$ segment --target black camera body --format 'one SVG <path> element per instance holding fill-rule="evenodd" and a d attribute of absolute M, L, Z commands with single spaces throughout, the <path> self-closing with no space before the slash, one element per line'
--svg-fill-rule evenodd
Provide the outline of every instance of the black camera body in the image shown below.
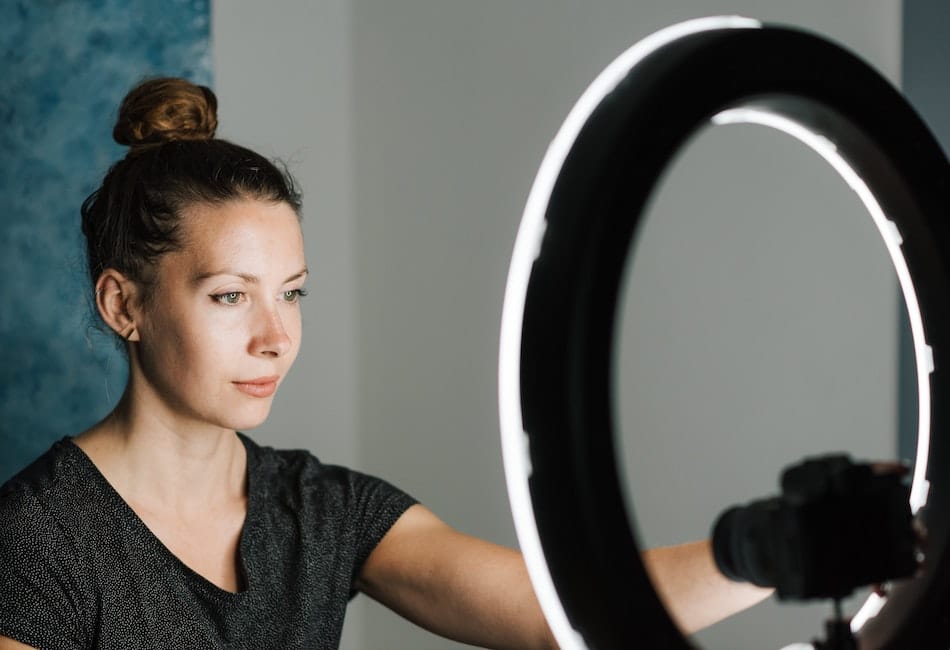
<path fill-rule="evenodd" d="M 869 464 L 854 464 L 845 454 L 808 459 L 783 471 L 781 482 L 782 495 L 729 509 L 718 518 L 713 530 L 713 552 L 718 567 L 726 577 L 776 589 L 779 599 L 800 600 L 845 597 L 858 587 L 913 575 L 917 569 L 919 552 L 909 502 L 909 489 L 897 473 L 876 473 Z"/>

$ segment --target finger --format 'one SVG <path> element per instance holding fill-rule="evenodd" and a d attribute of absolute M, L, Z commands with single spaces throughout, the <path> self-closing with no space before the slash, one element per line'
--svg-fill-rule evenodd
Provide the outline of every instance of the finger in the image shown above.
<path fill-rule="evenodd" d="M 895 474 L 901 476 L 905 476 L 910 472 L 910 468 L 906 463 L 899 461 L 876 461 L 868 464 L 870 464 L 872 471 L 875 475 L 888 475 Z"/>

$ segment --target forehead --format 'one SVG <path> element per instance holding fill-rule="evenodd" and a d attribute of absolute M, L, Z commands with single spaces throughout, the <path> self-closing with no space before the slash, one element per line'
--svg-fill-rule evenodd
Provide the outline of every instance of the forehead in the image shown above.
<path fill-rule="evenodd" d="M 183 212 L 180 231 L 182 244 L 178 257 L 199 265 L 215 265 L 224 263 L 245 265 L 266 262 L 276 265 L 300 266 L 304 259 L 303 239 L 297 215 L 288 204 L 248 199 L 213 205 L 200 204 L 186 208 Z"/>

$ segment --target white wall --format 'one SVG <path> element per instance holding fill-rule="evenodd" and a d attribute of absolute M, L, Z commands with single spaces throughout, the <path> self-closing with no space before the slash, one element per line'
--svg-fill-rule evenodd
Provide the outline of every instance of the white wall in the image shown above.
<path fill-rule="evenodd" d="M 325 458 L 349 463 L 395 481 L 461 530 L 503 543 L 515 544 L 504 488 L 498 439 L 496 381 L 498 327 L 507 264 L 524 201 L 545 148 L 579 93 L 613 57 L 645 34 L 674 21 L 713 13 L 737 13 L 804 26 L 844 42 L 894 79 L 899 68 L 900 1 L 701 2 L 697 0 L 562 2 L 541 1 L 444 3 L 431 0 L 284 2 L 264 8 L 252 2 L 231 0 L 214 4 L 215 83 L 221 100 L 222 134 L 289 159 L 306 192 L 306 232 L 313 291 L 306 305 L 308 337 L 299 364 L 258 437 L 282 445 L 308 446 Z M 849 224 L 839 223 L 824 249 L 812 253 L 830 271 L 853 270 L 840 282 L 825 287 L 820 271 L 796 266 L 809 237 L 800 237 L 789 251 L 789 220 L 780 218 L 773 248 L 761 249 L 758 256 L 808 271 L 783 275 L 789 300 L 772 302 L 764 313 L 820 294 L 806 309 L 834 308 L 829 336 L 838 336 L 854 323 L 834 298 L 850 282 L 870 273 L 869 283 L 848 304 L 858 304 L 871 327 L 847 358 L 857 366 L 836 384 L 861 383 L 848 389 L 861 430 L 869 422 L 882 446 L 894 417 L 893 355 L 872 352 L 894 332 L 894 288 L 874 244 L 849 246 Z M 676 455 L 668 437 L 648 435 L 636 443 L 636 459 L 674 456 L 684 480 L 676 489 L 678 508 L 658 508 L 659 498 L 646 498 L 663 478 L 650 478 L 650 489 L 634 489 L 638 517 L 655 517 L 647 532 L 661 542 L 701 535 L 711 522 L 710 508 L 769 493 L 780 468 L 810 446 L 803 441 L 756 464 L 754 476 L 735 474 L 736 449 L 706 444 L 702 458 Z M 448 648 L 456 645 L 419 632 L 374 605 L 359 602 L 353 609 L 361 619 L 347 626 L 347 648 Z M 709 647 L 761 647 L 760 640 L 790 633 L 807 638 L 819 631 L 785 614 L 765 611 L 705 633 Z M 845 412 L 826 400 L 818 382 L 803 391 L 801 374 L 776 373 L 775 395 L 796 395 L 793 405 L 776 398 L 771 407 L 814 409 L 813 421 L 838 430 Z M 694 383 L 712 409 L 705 414 L 718 428 L 680 428 L 698 440 L 716 440 L 733 421 L 729 381 Z M 812 178 L 813 162 L 788 153 L 780 172 L 814 193 L 815 205 L 845 206 L 849 199 L 839 186 Z M 713 142 L 697 161 L 752 155 L 744 164 L 761 170 L 773 157 L 766 140 L 754 137 L 750 143 Z M 740 305 L 710 295 L 701 322 L 716 324 L 709 340 L 724 341 L 743 318 Z M 705 247 L 733 251 L 748 233 L 741 229 L 708 232 Z M 677 243 L 685 224 L 656 219 L 657 241 Z M 786 438 L 790 422 L 774 427 L 757 424 L 763 445 Z M 684 190 L 673 212 L 708 204 L 698 190 Z M 682 423 L 653 416 L 639 428 L 658 433 Z M 647 371 L 647 379 L 672 364 L 689 372 L 691 358 L 683 354 Z M 777 207 L 764 186 L 751 188 L 754 206 Z M 680 286 L 694 280 L 695 270 L 664 268 Z M 636 299 L 662 302 L 664 285 L 658 284 Z M 798 357 L 777 334 L 775 346 L 791 364 Z M 823 312 L 810 312 L 810 330 L 823 324 Z M 705 330 L 683 328 L 695 346 Z M 796 345 L 812 345 L 796 328 Z M 695 494 L 712 495 L 701 504 L 689 500 Z M 693 311 L 673 313 L 696 322 Z M 730 214 L 707 215 L 720 222 Z"/>

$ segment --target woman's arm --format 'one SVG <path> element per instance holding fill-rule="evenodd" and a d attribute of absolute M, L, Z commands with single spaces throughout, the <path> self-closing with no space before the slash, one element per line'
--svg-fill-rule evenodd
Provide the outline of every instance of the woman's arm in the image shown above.
<path fill-rule="evenodd" d="M 722 575 L 715 563 L 710 542 L 705 540 L 673 546 L 655 548 L 643 552 L 642 558 L 656 590 L 673 619 L 684 633 L 690 634 L 746 609 L 768 597 L 774 590 L 731 580 Z"/>
<path fill-rule="evenodd" d="M 406 618 L 435 633 L 466 643 L 493 648 L 557 648 L 536 598 L 521 553 L 458 533 L 422 506 L 413 506 L 395 524 L 366 561 L 357 584 L 359 589 Z M 768 596 L 772 591 L 729 581 L 716 568 L 708 541 L 654 549 L 643 553 L 644 562 L 667 608 L 682 630 L 688 634 L 753 605 Z"/>
<path fill-rule="evenodd" d="M 0 636 L 0 650 L 36 650 L 31 646 L 29 646 L 4 636 Z"/>
<path fill-rule="evenodd" d="M 433 632 L 458 641 L 484 647 L 521 649 L 557 647 L 533 591 L 522 556 L 517 552 L 455 531 L 423 506 L 416 505 L 410 508 L 392 527 L 366 561 L 356 586 L 365 593 L 411 621 Z"/>

